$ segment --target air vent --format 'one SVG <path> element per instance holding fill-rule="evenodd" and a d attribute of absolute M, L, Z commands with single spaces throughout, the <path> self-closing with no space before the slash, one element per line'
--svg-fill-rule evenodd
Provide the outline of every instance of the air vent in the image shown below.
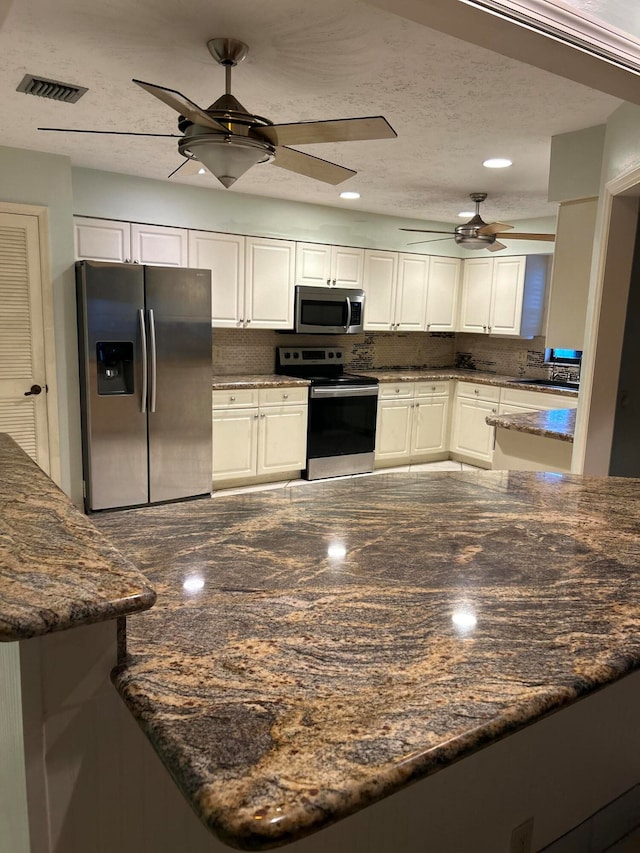
<path fill-rule="evenodd" d="M 26 75 L 17 87 L 16 91 L 34 95 L 58 101 L 73 103 L 77 102 L 87 90 L 87 88 L 64 83 L 57 81 L 44 78 L 36 77 L 32 75 Z"/>

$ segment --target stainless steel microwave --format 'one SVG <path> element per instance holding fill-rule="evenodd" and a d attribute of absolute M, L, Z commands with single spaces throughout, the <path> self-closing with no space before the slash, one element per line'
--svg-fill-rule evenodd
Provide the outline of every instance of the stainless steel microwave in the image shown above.
<path fill-rule="evenodd" d="M 294 331 L 301 333 L 324 334 L 350 334 L 363 332 L 364 308 L 365 294 L 363 290 L 331 287 L 318 287 L 298 285 L 295 289 Z"/>

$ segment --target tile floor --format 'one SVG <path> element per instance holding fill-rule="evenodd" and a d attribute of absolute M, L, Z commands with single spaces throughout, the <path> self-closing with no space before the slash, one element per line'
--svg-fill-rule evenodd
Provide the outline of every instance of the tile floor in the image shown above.
<path fill-rule="evenodd" d="M 403 473 L 421 471 L 451 471 L 480 470 L 475 466 L 450 460 L 393 467 L 381 468 L 367 474 L 347 475 L 357 477 L 366 477 L 389 473 Z M 213 491 L 213 497 L 221 497 L 246 493 L 246 492 L 285 488 L 295 485 L 304 485 L 314 482 L 303 479 L 295 479 L 261 484 L 249 485 L 220 489 Z M 330 479 L 345 479 L 349 477 L 339 477 Z"/>

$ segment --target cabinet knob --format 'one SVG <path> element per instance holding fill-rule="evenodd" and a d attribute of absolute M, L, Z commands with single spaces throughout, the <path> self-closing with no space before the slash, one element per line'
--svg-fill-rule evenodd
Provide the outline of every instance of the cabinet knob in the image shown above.
<path fill-rule="evenodd" d="M 490 326 L 487 327 L 489 333 L 491 333 L 492 329 L 492 327 Z"/>
<path fill-rule="evenodd" d="M 333 282 L 333 286 L 336 286 L 336 280 L 334 277 Z"/>
<path fill-rule="evenodd" d="M 395 393 L 399 393 L 400 391 L 399 387 L 398 389 L 397 387 L 395 390 Z"/>
<path fill-rule="evenodd" d="M 246 321 L 246 325 L 250 324 L 251 320 L 252 319 L 247 319 Z"/>
<path fill-rule="evenodd" d="M 259 416 L 258 414 L 254 414 L 253 419 L 256 419 L 257 420 Z"/>
<path fill-rule="evenodd" d="M 497 409 L 496 408 L 492 408 L 492 413 L 494 413 L 494 415 L 497 411 Z"/>
<path fill-rule="evenodd" d="M 479 390 L 478 389 L 474 389 L 474 394 L 478 395 L 479 394 Z"/>
<path fill-rule="evenodd" d="M 264 418 L 266 417 L 265 413 L 261 413 L 260 416 L 260 418 Z"/>
<path fill-rule="evenodd" d="M 283 395 L 283 399 L 288 399 L 289 396 L 288 393 L 284 393 Z"/>
<path fill-rule="evenodd" d="M 431 390 L 434 391 L 436 390 L 436 386 L 431 386 Z"/>
<path fill-rule="evenodd" d="M 487 330 L 487 326 L 485 325 L 483 325 L 483 332 L 486 332 Z"/>
<path fill-rule="evenodd" d="M 232 395 L 231 397 L 230 395 L 230 400 L 231 402 L 235 402 L 236 398 L 236 397 Z"/>
<path fill-rule="evenodd" d="M 326 280 L 327 286 L 331 286 L 331 279 L 327 278 L 329 279 Z"/>

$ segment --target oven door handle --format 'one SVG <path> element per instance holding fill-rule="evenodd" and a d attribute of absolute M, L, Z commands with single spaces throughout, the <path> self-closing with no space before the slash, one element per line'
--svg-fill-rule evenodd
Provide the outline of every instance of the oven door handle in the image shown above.
<path fill-rule="evenodd" d="M 378 385 L 371 386 L 356 386 L 348 388 L 340 387 L 312 387 L 310 391 L 310 395 L 311 399 L 326 398 L 347 397 L 378 396 Z"/>

